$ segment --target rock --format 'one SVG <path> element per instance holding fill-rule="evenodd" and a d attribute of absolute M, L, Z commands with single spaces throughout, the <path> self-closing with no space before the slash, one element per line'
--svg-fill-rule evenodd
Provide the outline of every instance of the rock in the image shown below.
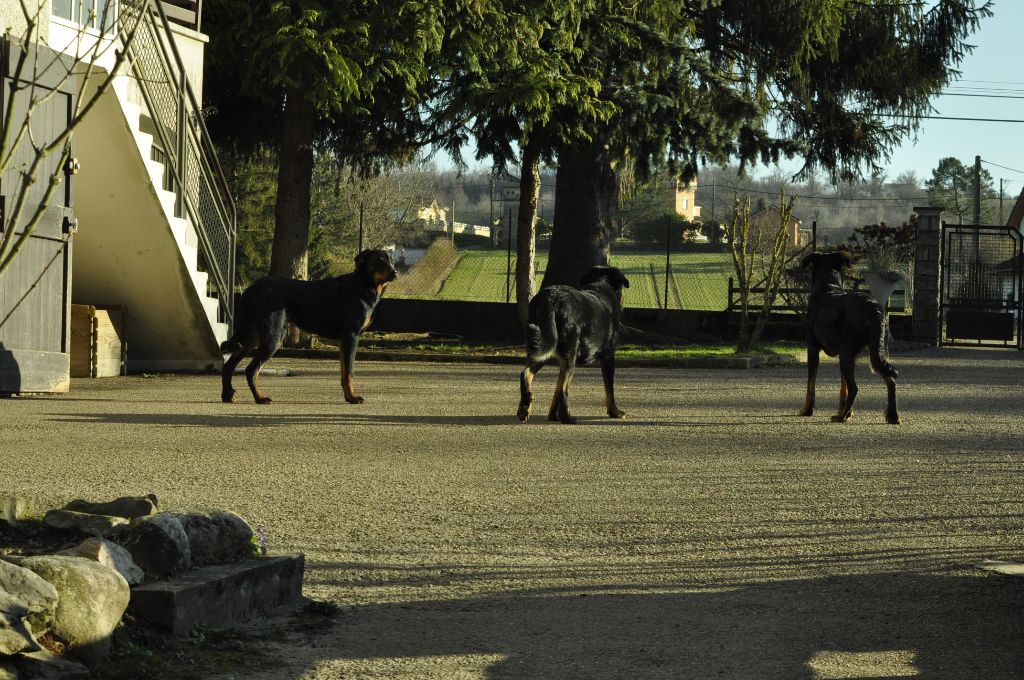
<path fill-rule="evenodd" d="M 120 573 L 130 585 L 137 585 L 143 581 L 144 573 L 142 569 L 135 564 L 130 553 L 124 548 L 117 544 L 105 539 L 95 537 L 86 540 L 77 547 L 56 553 L 62 555 L 82 557 L 99 563 L 114 569 Z"/>
<path fill-rule="evenodd" d="M 189 540 L 179 519 L 167 512 L 135 519 L 124 545 L 137 565 L 143 569 L 146 575 L 159 578 L 191 567 L 192 562 Z"/>
<path fill-rule="evenodd" d="M 126 581 L 116 570 L 85 558 L 55 555 L 19 558 L 20 565 L 33 571 L 55 587 L 59 597 L 50 633 L 66 644 L 70 652 L 87 663 L 99 662 L 109 654 L 112 634 L 127 608 L 131 592 Z"/>
<path fill-rule="evenodd" d="M 84 680 L 92 677 L 88 667 L 74 661 L 53 654 L 45 650 L 40 650 L 27 654 L 23 654 L 16 658 L 16 666 L 20 668 L 21 674 L 15 677 L 37 680 Z"/>
<path fill-rule="evenodd" d="M 213 509 L 190 513 L 164 513 L 178 518 L 188 538 L 193 566 L 202 566 L 232 562 L 252 556 L 252 545 L 253 529 L 242 517 L 230 511 Z"/>
<path fill-rule="evenodd" d="M 84 534 L 98 536 L 119 536 L 127 533 L 129 526 L 129 521 L 121 517 L 113 516 L 98 515 L 66 510 L 51 510 L 46 513 L 43 521 L 46 525 L 60 529 L 78 531 Z"/>
<path fill-rule="evenodd" d="M 130 519 L 152 515 L 158 512 L 158 507 L 157 497 L 153 494 L 140 497 L 121 497 L 109 502 L 101 503 L 95 503 L 79 499 L 73 501 L 67 504 L 64 509 L 71 511 L 99 515 L 107 515 Z"/>
<path fill-rule="evenodd" d="M 58 602 L 58 592 L 55 587 L 32 571 L 9 561 L 0 560 L 0 654 L 14 654 L 23 650 L 34 650 L 39 648 L 33 634 L 42 634 L 49 630 L 53 622 Z"/>
<path fill-rule="evenodd" d="M 34 501 L 32 497 L 24 495 L 14 494 L 0 494 L 0 519 L 15 525 L 17 521 L 25 519 L 33 511 L 34 505 Z"/>

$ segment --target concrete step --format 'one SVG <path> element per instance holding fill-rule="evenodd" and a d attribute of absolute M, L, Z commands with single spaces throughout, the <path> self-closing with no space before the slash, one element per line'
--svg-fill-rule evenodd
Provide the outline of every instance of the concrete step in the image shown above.
<path fill-rule="evenodd" d="M 200 627 L 223 629 L 242 624 L 281 606 L 294 603 L 301 597 L 304 571 L 304 554 L 295 554 L 255 558 L 234 563 L 197 568 L 173 578 L 132 587 L 129 610 L 137 617 L 177 636 L 185 636 Z"/>

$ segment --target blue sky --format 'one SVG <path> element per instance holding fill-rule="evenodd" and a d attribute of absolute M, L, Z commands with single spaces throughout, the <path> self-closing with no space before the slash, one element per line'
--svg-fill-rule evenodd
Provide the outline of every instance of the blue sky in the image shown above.
<path fill-rule="evenodd" d="M 939 96 L 933 103 L 937 116 L 1024 120 L 1024 71 L 1021 67 L 1021 49 L 1024 38 L 1024 0 L 997 0 L 993 7 L 994 16 L 984 21 L 970 41 L 977 48 L 960 64 L 961 77 L 945 91 L 958 94 Z M 1024 183 L 1024 124 L 939 120 L 924 120 L 915 140 L 908 140 L 893 153 L 888 172 L 890 179 L 907 170 L 914 170 L 922 180 L 928 178 L 940 159 L 949 156 L 956 157 L 966 164 L 973 163 L 975 155 L 980 155 L 983 160 L 1017 170 L 1012 171 L 990 165 L 985 166 L 993 176 L 997 190 L 1000 178 L 1005 179 L 1008 193 L 1016 196 Z M 984 94 L 1021 97 L 1017 99 L 957 95 Z"/>

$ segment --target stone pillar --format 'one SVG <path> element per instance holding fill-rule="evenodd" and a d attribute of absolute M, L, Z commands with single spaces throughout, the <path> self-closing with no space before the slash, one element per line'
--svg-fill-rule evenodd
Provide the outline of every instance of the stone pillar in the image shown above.
<path fill-rule="evenodd" d="M 942 249 L 941 209 L 933 207 L 914 207 L 919 217 L 917 226 L 915 258 L 914 265 L 912 331 L 914 340 L 938 346 L 940 340 L 939 315 Z"/>

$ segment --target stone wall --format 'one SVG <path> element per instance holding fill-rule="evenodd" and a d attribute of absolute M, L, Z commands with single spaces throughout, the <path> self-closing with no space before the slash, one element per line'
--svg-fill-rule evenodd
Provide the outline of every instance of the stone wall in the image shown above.
<path fill-rule="evenodd" d="M 913 340 L 938 345 L 940 341 L 939 315 L 942 250 L 942 233 L 940 216 L 941 210 L 933 207 L 915 207 L 915 211 L 919 216 L 916 239 L 916 247 L 914 269 L 914 302 L 912 320 Z"/>

